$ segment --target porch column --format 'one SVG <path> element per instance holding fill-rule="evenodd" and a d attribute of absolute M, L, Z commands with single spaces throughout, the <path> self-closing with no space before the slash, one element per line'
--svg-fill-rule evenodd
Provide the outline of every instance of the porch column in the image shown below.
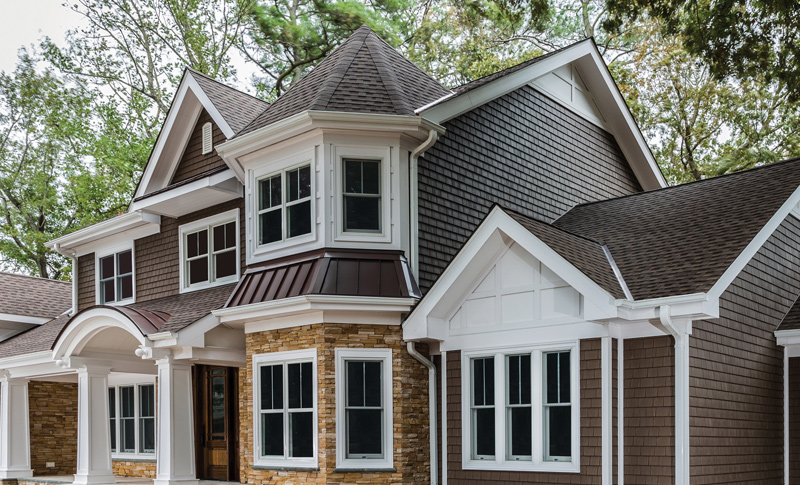
<path fill-rule="evenodd" d="M 169 485 L 173 484 L 192 485 L 198 484 L 195 466 L 193 407 L 191 371 L 191 365 L 187 363 L 179 363 L 168 357 L 156 361 L 158 368 L 157 469 L 157 474 L 153 485 Z"/>
<path fill-rule="evenodd" d="M 112 470 L 109 411 L 108 392 L 108 377 L 110 369 L 106 367 L 83 366 L 78 369 L 78 453 L 77 471 L 74 484 L 112 484 L 116 483 Z"/>
<path fill-rule="evenodd" d="M 10 379 L 8 372 L 2 372 L 0 376 L 0 479 L 31 478 L 33 474 L 30 464 L 29 408 L 28 399 L 28 379 Z"/>

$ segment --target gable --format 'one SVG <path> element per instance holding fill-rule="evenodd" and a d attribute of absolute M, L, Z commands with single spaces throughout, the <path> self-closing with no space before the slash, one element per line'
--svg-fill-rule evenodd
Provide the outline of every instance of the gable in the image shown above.
<path fill-rule="evenodd" d="M 576 63 L 569 63 L 554 70 L 532 81 L 531 85 L 554 98 L 562 104 L 580 115 L 608 130 L 607 122 L 595 99 L 593 92 L 586 84 Z"/>
<path fill-rule="evenodd" d="M 204 108 L 199 115 L 174 174 L 170 182 L 170 185 L 174 184 L 215 169 L 220 169 L 226 167 L 225 162 L 212 147 L 211 153 L 203 154 L 203 126 L 207 123 L 212 123 L 212 133 L 213 147 L 224 142 L 226 139 L 224 135 L 209 113 Z"/>
<path fill-rule="evenodd" d="M 528 253 L 517 244 L 512 244 L 473 284 L 472 289 L 458 305 L 450 311 L 446 322 L 448 335 L 476 334 L 581 321 L 583 296 L 540 261 Z"/>

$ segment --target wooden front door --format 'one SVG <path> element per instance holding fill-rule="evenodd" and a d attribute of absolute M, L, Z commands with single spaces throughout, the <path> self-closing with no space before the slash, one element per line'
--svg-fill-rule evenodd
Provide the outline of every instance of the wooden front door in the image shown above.
<path fill-rule="evenodd" d="M 239 481 L 238 436 L 238 368 L 198 365 L 195 368 L 196 427 L 197 461 L 197 478 L 214 480 Z"/>

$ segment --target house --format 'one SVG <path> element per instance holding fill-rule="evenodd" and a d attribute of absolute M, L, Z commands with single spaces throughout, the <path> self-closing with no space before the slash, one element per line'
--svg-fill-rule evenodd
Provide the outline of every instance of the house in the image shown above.
<path fill-rule="evenodd" d="M 0 483 L 32 484 L 43 474 L 51 483 L 112 484 L 117 476 L 152 478 L 156 484 L 196 484 L 200 479 L 249 483 L 538 483 L 607 484 L 800 483 L 798 390 L 788 381 L 800 371 L 800 159 L 669 188 L 593 42 L 586 40 L 451 90 L 444 88 L 364 26 L 271 105 L 187 69 L 127 213 L 50 241 L 51 248 L 74 259 L 74 311 L 0 343 Z"/>

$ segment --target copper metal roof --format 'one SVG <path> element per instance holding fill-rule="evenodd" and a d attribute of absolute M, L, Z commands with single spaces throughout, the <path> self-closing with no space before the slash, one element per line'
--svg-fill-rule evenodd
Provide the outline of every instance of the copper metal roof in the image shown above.
<path fill-rule="evenodd" d="M 401 251 L 321 250 L 279 260 L 248 269 L 224 307 L 228 308 L 310 294 L 380 297 L 421 297 L 420 291 L 410 272 L 407 261 Z"/>

